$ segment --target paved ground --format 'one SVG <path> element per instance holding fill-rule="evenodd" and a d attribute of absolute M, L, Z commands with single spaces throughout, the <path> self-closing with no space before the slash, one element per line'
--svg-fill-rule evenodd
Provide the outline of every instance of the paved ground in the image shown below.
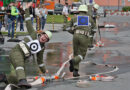
<path fill-rule="evenodd" d="M 28 90 L 44 90 L 42 89 L 49 90 L 74 90 L 72 89 L 79 90 L 125 90 L 129 90 L 129 86 L 130 80 L 129 76 L 130 74 L 130 51 L 129 47 L 130 43 L 130 34 L 129 36 L 130 30 L 129 32 L 130 26 L 130 21 L 128 16 L 110 16 L 112 17 L 102 18 L 101 18 L 100 22 L 101 24 L 110 23 L 116 25 L 116 28 L 113 28 L 101 29 L 102 40 L 104 43 L 104 47 L 98 48 L 92 51 L 88 51 L 88 53 L 85 60 L 82 62 L 91 61 L 100 64 L 107 64 L 114 65 L 119 67 L 119 70 L 116 72 L 108 74 L 109 75 L 113 75 L 118 77 L 111 82 L 92 81 L 88 82 L 90 83 L 90 86 L 87 88 L 80 88 L 76 86 L 76 82 L 78 81 L 66 81 L 52 82 L 48 83 L 46 87 L 44 87 L 40 85 Z M 72 41 L 72 35 L 65 31 L 62 31 L 61 27 L 63 26 L 61 25 L 56 25 L 58 26 L 54 28 L 59 31 L 55 32 L 53 32 L 53 36 L 52 40 L 48 43 L 47 42 L 46 49 L 44 55 L 44 59 L 46 60 L 47 68 L 49 69 L 50 73 L 51 74 L 56 72 L 60 67 L 62 63 L 68 59 L 68 57 L 72 52 L 72 44 L 71 39 Z M 81 63 L 80 68 L 80 73 L 81 75 L 93 73 L 103 72 L 106 70 L 105 67 L 98 66 L 96 67 L 88 67 Z M 0 47 L 8 47 L 8 49 L 6 48 L 2 48 L 8 51 L 12 47 L 17 43 L 4 42 L 6 43 L 4 45 L 0 45 Z M 1 67 L 3 66 L 1 66 L 2 63 L 6 63 L 7 62 L 3 62 L 5 60 L 7 60 L 7 58 L 5 58 L 1 55 L 7 55 L 9 54 L 5 51 L 7 53 L 1 53 L 0 51 L 2 62 L 1 64 L 0 64 L 1 69 L 0 70 L 0 71 L 5 70 L 5 71 L 7 70 Z M 72 75 L 68 70 L 68 66 L 70 65 L 67 65 L 64 71 L 68 74 L 67 75 L 66 77 L 71 77 Z M 31 67 L 30 72 L 26 73 L 29 75 L 34 74 L 35 76 L 34 69 L 33 70 Z M 50 26 L 46 26 L 46 30 L 47 29 L 52 30 L 52 28 L 50 29 Z M 21 39 L 24 37 L 22 36 L 18 38 Z M 8 40 L 8 37 L 6 37 L 6 40 Z M 86 80 L 87 80 L 87 78 L 83 78 Z"/>

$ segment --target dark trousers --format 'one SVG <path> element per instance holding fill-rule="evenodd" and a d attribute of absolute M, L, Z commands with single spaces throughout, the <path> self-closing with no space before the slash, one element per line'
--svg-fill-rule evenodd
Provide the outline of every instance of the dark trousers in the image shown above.
<path fill-rule="evenodd" d="M 10 36 L 10 32 L 12 25 L 12 21 L 9 17 L 8 20 L 8 36 Z"/>
<path fill-rule="evenodd" d="M 79 63 L 81 62 L 81 58 L 79 56 L 80 54 L 83 58 L 84 60 L 85 54 L 86 56 L 88 46 L 89 38 L 85 35 L 78 34 L 74 34 L 73 39 L 73 47 L 74 59 L 73 57 L 74 61 L 74 69 L 79 69 Z"/>
<path fill-rule="evenodd" d="M 20 31 L 24 31 L 24 25 L 23 24 L 24 20 L 22 16 L 19 17 L 20 25 Z"/>
<path fill-rule="evenodd" d="M 46 20 L 43 16 L 41 19 L 41 29 L 44 30 L 45 22 L 46 24 Z"/>
<path fill-rule="evenodd" d="M 0 23 L 0 30 L 1 32 L 2 25 L 1 20 Z"/>
<path fill-rule="evenodd" d="M 17 28 L 17 20 L 16 16 L 12 16 L 11 18 L 12 22 L 12 36 L 10 37 L 14 38 L 14 29 Z M 16 28 L 15 26 L 16 23 Z"/>

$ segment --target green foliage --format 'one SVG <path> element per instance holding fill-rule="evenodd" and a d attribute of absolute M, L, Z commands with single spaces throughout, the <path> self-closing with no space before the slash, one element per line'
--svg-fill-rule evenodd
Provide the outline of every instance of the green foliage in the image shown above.
<path fill-rule="evenodd" d="M 8 4 L 15 1 L 16 0 L 3 0 L 3 3 L 5 7 L 9 5 Z"/>
<path fill-rule="evenodd" d="M 126 6 L 121 9 L 124 11 L 130 11 L 130 6 Z"/>
<path fill-rule="evenodd" d="M 17 36 L 22 35 L 28 35 L 28 33 L 26 32 L 16 32 L 16 35 L 19 35 Z M 8 32 L 2 32 L 3 35 L 8 35 Z"/>
<path fill-rule="evenodd" d="M 59 23 L 60 24 L 64 22 L 63 17 L 63 15 L 48 15 L 47 18 L 47 23 L 57 23 L 58 24 Z M 68 16 L 72 18 L 73 16 L 74 15 L 70 15 Z"/>

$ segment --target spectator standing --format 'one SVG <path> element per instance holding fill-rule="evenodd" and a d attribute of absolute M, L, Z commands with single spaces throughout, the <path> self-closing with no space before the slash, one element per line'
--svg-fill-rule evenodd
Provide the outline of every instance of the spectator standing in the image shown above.
<path fill-rule="evenodd" d="M 0 31 L 1 33 L 2 24 L 0 19 Z"/>
<path fill-rule="evenodd" d="M 5 25 L 4 22 L 5 11 L 5 7 L 1 7 L 1 21 L 2 25 Z"/>
<path fill-rule="evenodd" d="M 7 19 L 8 23 L 8 37 L 10 37 L 10 31 L 12 26 L 11 15 L 11 8 L 12 4 L 11 2 L 8 6 L 6 11 L 8 20 Z"/>
<path fill-rule="evenodd" d="M 20 27 L 20 31 L 24 31 L 24 26 L 23 21 L 24 23 L 24 17 L 25 11 L 23 10 L 23 6 L 21 4 L 19 8 L 20 15 L 19 15 Z"/>
<path fill-rule="evenodd" d="M 4 16 L 4 22 L 5 30 L 8 30 L 8 18 L 7 14 L 6 14 Z M 6 13 L 7 7 L 6 6 L 4 12 Z"/>
<path fill-rule="evenodd" d="M 36 22 L 36 30 L 40 30 L 41 25 L 40 27 L 41 23 L 39 22 L 41 22 L 40 18 L 42 17 L 40 11 L 40 7 L 42 6 L 38 5 L 37 8 L 35 8 Z"/>
<path fill-rule="evenodd" d="M 45 4 L 43 4 L 41 9 L 40 10 L 41 16 L 42 14 L 41 21 L 41 29 L 44 30 L 44 25 L 45 27 L 47 17 L 48 11 L 45 7 Z"/>
<path fill-rule="evenodd" d="M 0 20 L 0 31 L 1 33 L 2 24 Z"/>
<path fill-rule="evenodd" d="M 29 9 L 31 19 L 32 23 L 33 26 L 35 15 L 35 4 L 33 2 L 33 4 Z"/>
<path fill-rule="evenodd" d="M 2 16 L 1 7 L 0 9 L 0 31 L 1 33 L 2 23 Z"/>
<path fill-rule="evenodd" d="M 17 19 L 20 13 L 19 12 L 17 8 L 17 4 L 19 3 L 14 3 L 13 1 L 12 5 L 13 4 L 11 7 L 11 15 L 12 27 L 12 36 L 10 37 L 14 38 L 14 34 L 15 24 L 15 20 L 17 25 Z"/>
<path fill-rule="evenodd" d="M 65 7 L 64 5 L 62 13 L 64 20 L 63 31 L 66 30 L 67 19 L 69 14 L 68 10 L 69 12 L 68 3 L 65 3 Z"/>
<path fill-rule="evenodd" d="M 2 28 L 2 25 L 4 25 L 4 19 L 5 13 L 5 9 L 6 8 L 2 7 L 0 9 L 0 32 Z"/>

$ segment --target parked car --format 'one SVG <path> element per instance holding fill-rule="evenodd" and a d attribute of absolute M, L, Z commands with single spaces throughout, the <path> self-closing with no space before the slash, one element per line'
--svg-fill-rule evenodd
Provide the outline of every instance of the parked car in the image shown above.
<path fill-rule="evenodd" d="M 106 12 L 103 7 L 100 7 L 97 12 L 98 12 L 99 15 L 105 17 L 106 17 Z"/>
<path fill-rule="evenodd" d="M 71 14 L 75 14 L 79 13 L 78 10 L 78 9 L 81 4 L 81 2 L 73 2 L 71 7 L 70 8 L 70 12 Z"/>
<path fill-rule="evenodd" d="M 56 4 L 55 5 L 54 14 L 62 14 L 63 6 L 64 5 L 58 3 Z"/>

